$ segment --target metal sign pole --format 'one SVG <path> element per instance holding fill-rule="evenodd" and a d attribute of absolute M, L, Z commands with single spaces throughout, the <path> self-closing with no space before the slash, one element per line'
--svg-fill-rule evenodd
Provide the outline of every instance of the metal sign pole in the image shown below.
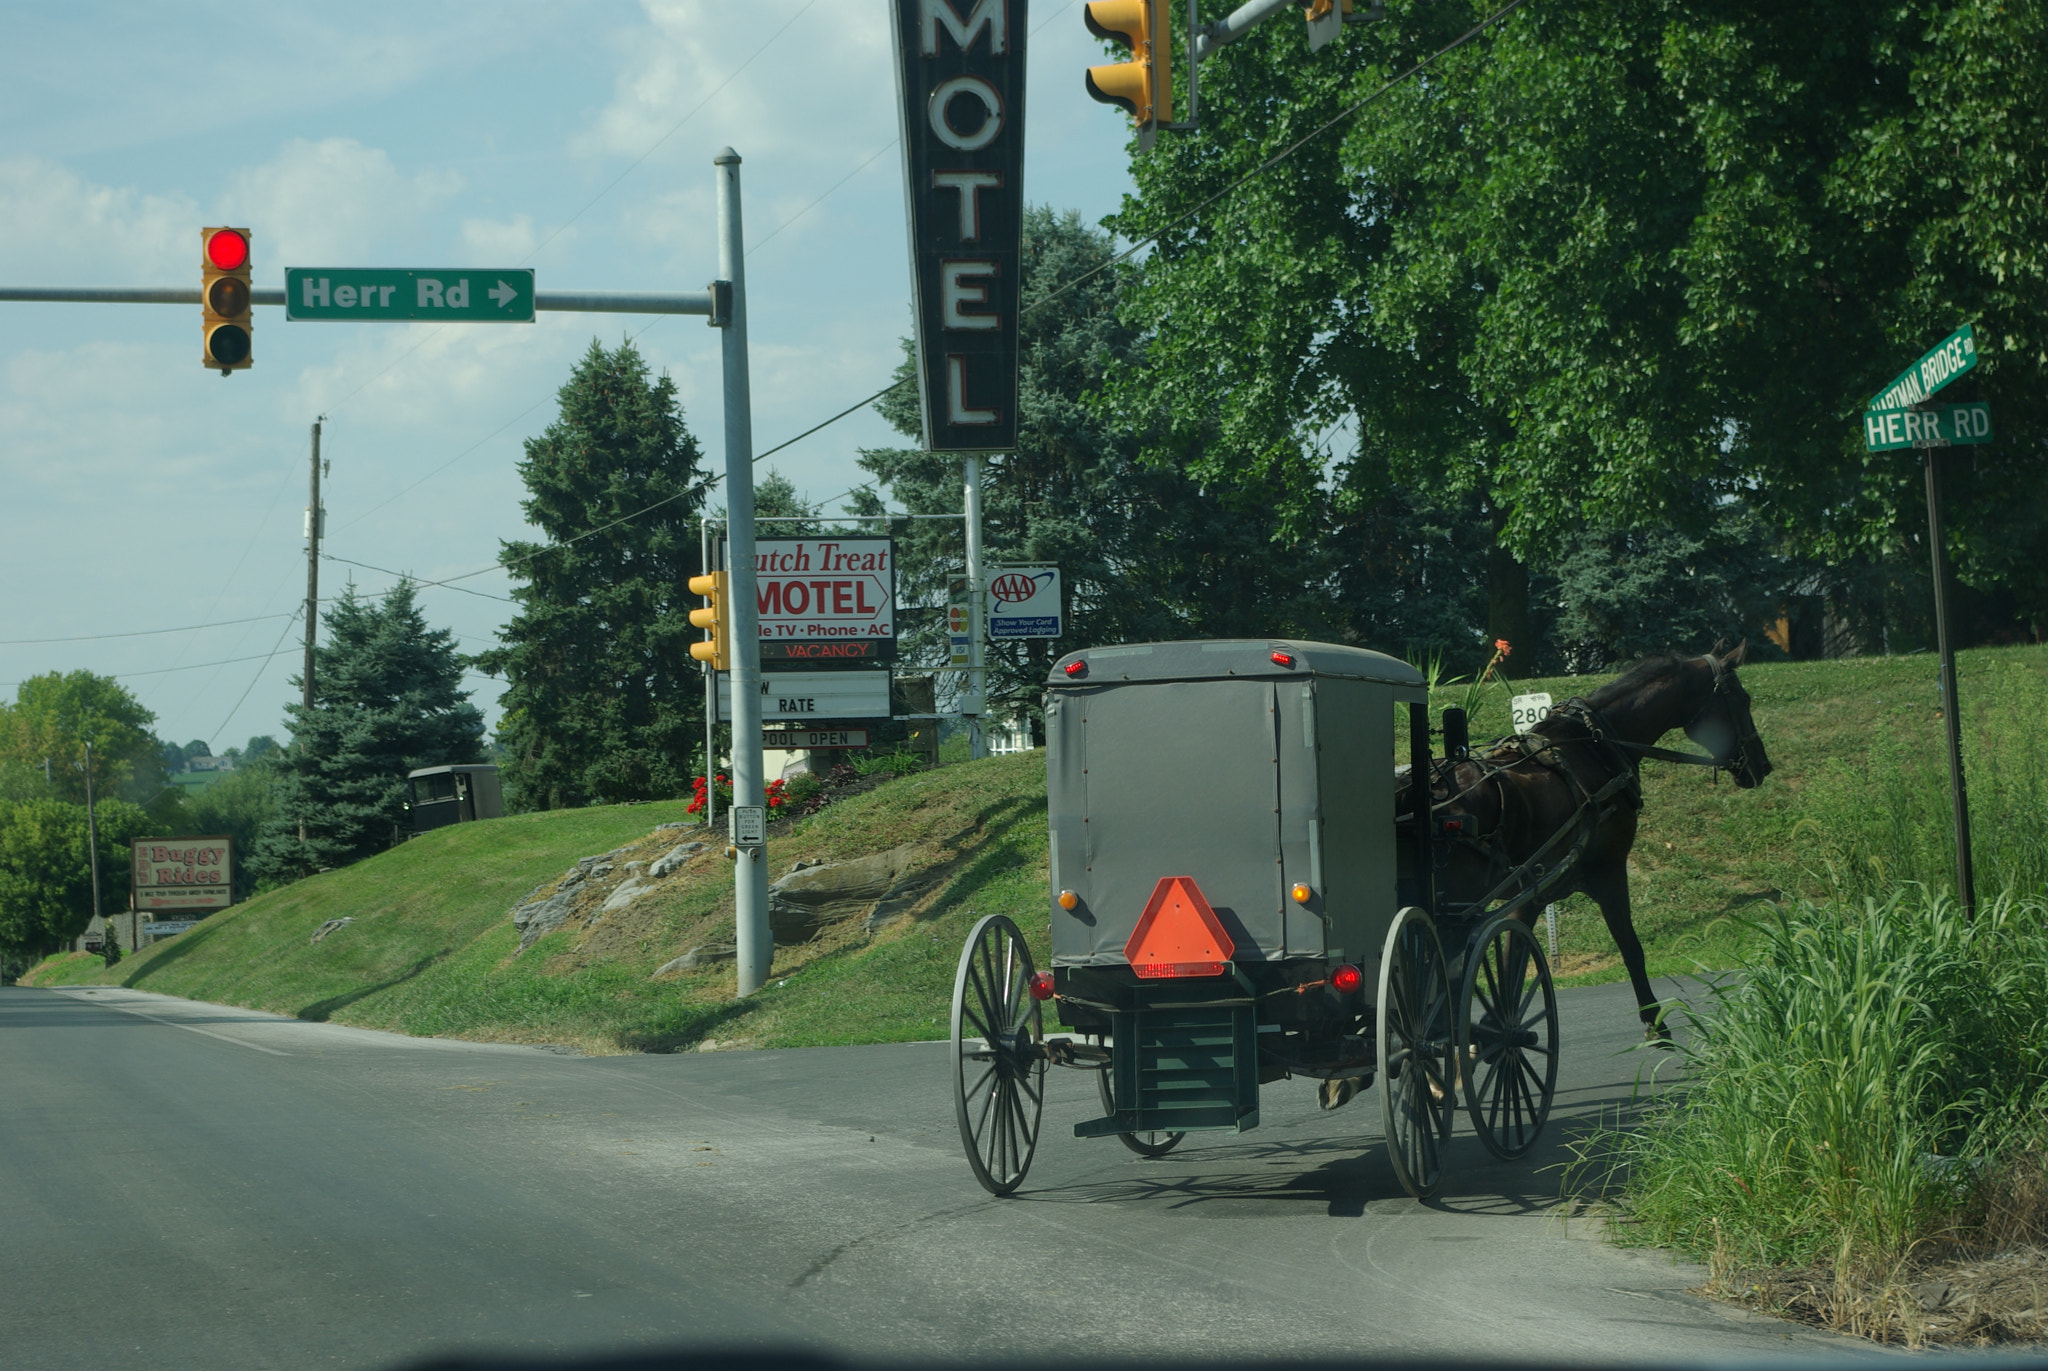
<path fill-rule="evenodd" d="M 982 717 L 985 707 L 985 652 L 984 648 L 985 578 L 982 561 L 981 512 L 981 455 L 975 454 L 964 459 L 964 480 L 967 595 L 969 599 L 968 687 L 961 707 L 968 729 L 970 760 L 986 757 L 986 738 Z"/>
<path fill-rule="evenodd" d="M 730 639 L 733 769 L 732 834 L 735 857 L 735 900 L 738 994 L 746 997 L 766 982 L 773 955 L 773 938 L 767 915 L 765 847 L 750 824 L 764 820 L 763 765 L 750 396 L 748 368 L 739 155 L 728 146 L 715 156 L 720 233 L 720 278 L 729 285 L 731 305 L 723 336 L 723 395 L 726 465 L 728 589 L 726 597 Z"/>
<path fill-rule="evenodd" d="M 1950 780 L 1958 897 L 1967 918 L 1974 918 L 1974 878 L 1969 819 L 1961 747 L 1960 713 L 1954 652 L 1948 628 L 1948 575 L 1945 551 L 1938 447 L 1922 447 L 1925 474 L 1938 653 Z"/>

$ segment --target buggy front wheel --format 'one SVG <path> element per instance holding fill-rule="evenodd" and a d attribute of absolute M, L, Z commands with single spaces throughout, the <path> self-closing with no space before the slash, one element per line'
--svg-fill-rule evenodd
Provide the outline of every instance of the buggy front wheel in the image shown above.
<path fill-rule="evenodd" d="M 1131 1151 L 1142 1157 L 1155 1158 L 1163 1156 L 1172 1151 L 1186 1136 L 1185 1132 L 1143 1131 L 1116 1134 L 1121 1143 Z M 1105 1116 L 1116 1113 L 1110 1077 L 1112 1069 L 1106 1068 L 1097 1073 L 1100 1097 Z"/>
<path fill-rule="evenodd" d="M 951 1065 L 956 1118 L 969 1164 L 980 1184 L 993 1195 L 1007 1195 L 1021 1183 L 1031 1164 L 1039 1132 L 1046 1062 L 1039 1002 L 1029 994 L 1034 965 L 1021 931 L 1006 916 L 990 915 L 977 922 L 965 943 L 957 970 L 951 1016 Z"/>
<path fill-rule="evenodd" d="M 1378 989 L 1377 1073 L 1382 1096 L 1386 1141 L 1396 1176 L 1410 1195 L 1418 1199 L 1432 1197 L 1441 1186 L 1455 1096 L 1450 1066 L 1455 1036 L 1446 960 L 1436 928 L 1426 912 L 1413 906 L 1400 910 L 1389 929 L 1381 961 Z"/>
<path fill-rule="evenodd" d="M 1502 1160 L 1517 1160 L 1530 1151 L 1546 1124 L 1554 1095 L 1558 1069 L 1558 1017 L 1551 973 L 1541 947 L 1525 923 L 1509 913 L 1490 920 L 1473 941 L 1462 979 L 1456 1021 L 1459 1029 L 1458 1060 L 1463 1074 L 1467 1109 L 1476 1133 L 1487 1150 Z"/>

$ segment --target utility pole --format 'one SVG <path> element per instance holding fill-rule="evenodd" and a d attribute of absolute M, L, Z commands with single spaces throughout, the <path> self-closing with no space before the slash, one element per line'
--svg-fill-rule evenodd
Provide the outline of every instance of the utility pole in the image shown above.
<path fill-rule="evenodd" d="M 964 496 L 967 592 L 969 599 L 969 682 L 961 707 L 968 729 L 970 759 L 980 759 L 988 755 L 982 717 L 985 708 L 984 651 L 985 576 L 982 562 L 981 477 L 982 457 L 975 453 L 964 458 Z"/>
<path fill-rule="evenodd" d="M 305 532 L 307 544 L 307 588 L 305 606 L 304 646 L 302 680 L 302 729 L 310 728 L 315 693 L 315 654 L 318 596 L 318 563 L 320 538 L 324 530 L 324 514 L 320 492 L 321 468 L 320 446 L 323 415 L 311 425 L 309 499 L 305 519 Z M 306 843 L 308 836 L 306 825 L 302 819 L 298 827 L 299 842 Z M 302 730 L 299 743 L 301 752 L 306 751 L 308 744 L 306 733 Z"/>
<path fill-rule="evenodd" d="M 92 744 L 88 737 L 83 739 L 85 784 L 88 816 L 88 841 L 92 888 L 92 912 L 95 920 L 101 919 L 101 890 L 96 821 L 96 799 L 94 783 Z"/>
<path fill-rule="evenodd" d="M 739 996 L 750 995 L 766 981 L 772 964 L 773 936 L 767 912 L 765 847 L 751 833 L 752 824 L 765 824 L 753 474 L 739 154 L 728 146 L 716 154 L 720 276 L 730 293 L 730 308 L 723 327 L 722 351 L 727 513 L 727 611 L 729 620 L 732 714 L 733 794 L 730 816 L 735 868 L 736 958 Z"/>
<path fill-rule="evenodd" d="M 1960 716 L 1955 659 L 1948 626 L 1949 592 L 1939 465 L 1940 447 L 1922 447 L 1926 484 L 1937 640 L 1946 741 L 1951 781 L 1952 821 L 1956 852 L 1957 896 L 1967 919 L 1974 918 L 1974 878 L 1970 827 L 1961 748 Z"/>

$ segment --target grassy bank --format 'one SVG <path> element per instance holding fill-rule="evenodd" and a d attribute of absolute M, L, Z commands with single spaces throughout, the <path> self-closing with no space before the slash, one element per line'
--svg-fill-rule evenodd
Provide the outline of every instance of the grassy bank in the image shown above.
<path fill-rule="evenodd" d="M 1696 1015 L 1684 1085 L 1631 1124 L 1583 1140 L 1577 1186 L 1619 1201 L 1623 1241 L 1678 1248 L 1707 1263 L 1719 1292 L 1887 1340 L 2040 1338 L 2048 1333 L 2042 1298 L 2048 1277 L 2038 1257 L 2014 1263 L 2015 1248 L 2048 1239 L 2048 899 L 2001 897 L 1967 917 L 1948 897 L 1916 889 L 1879 901 L 1799 902 L 1762 920 L 1744 973 L 1721 983 Z"/>
<path fill-rule="evenodd" d="M 696 859 L 623 915 L 553 933 L 519 956 L 509 910 L 579 858 L 629 846 L 618 862 L 655 857 L 686 834 L 653 835 L 654 824 L 685 819 L 680 803 L 567 811 L 442 829 L 377 858 L 261 897 L 108 971 L 84 956 L 43 964 L 31 981 L 111 983 L 413 1033 L 569 1044 L 593 1051 L 671 1050 L 701 1043 L 772 1046 L 941 1037 L 957 950 L 976 916 L 1007 912 L 1043 945 L 1046 853 L 1042 757 L 1027 755 L 952 766 L 895 781 L 774 831 L 767 856 L 774 877 L 799 860 L 838 860 L 910 845 L 929 881 L 910 921 L 868 939 L 851 930 L 777 953 L 775 986 L 736 1007 L 730 964 L 655 978 L 654 971 L 690 947 L 731 939 L 730 869 L 714 851 Z M 1745 922 L 1790 897 L 1857 893 L 1911 874 L 1941 879 L 1948 855 L 1935 662 L 1922 657 L 1749 666 L 1742 671 L 1777 772 L 1752 792 L 1690 768 L 1647 763 L 1643 827 L 1632 864 L 1637 922 L 1657 974 L 1738 965 L 1746 951 Z M 2048 768 L 2031 720 L 2048 716 L 2048 650 L 2022 647 L 1962 654 L 1983 888 L 2007 879 L 2038 881 L 2042 806 L 2028 797 Z M 1562 905 L 1560 970 L 1581 981 L 1619 976 L 1618 960 L 1598 911 L 1580 897 Z M 1480 736 L 1508 731 L 1507 688 L 1483 697 L 1473 725 Z M 1514 681 L 1565 699 L 1599 680 Z M 315 946 L 310 936 L 326 919 L 357 920 Z"/>
<path fill-rule="evenodd" d="M 731 940 L 731 871 L 718 842 L 623 912 L 549 933 L 522 954 L 508 914 L 537 887 L 547 891 L 577 859 L 620 849 L 615 864 L 655 858 L 699 831 L 654 832 L 655 824 L 686 820 L 681 802 L 567 811 L 442 828 L 370 860 L 259 897 L 110 969 L 84 953 L 46 961 L 26 984 L 115 984 L 321 1020 L 416 1034 L 569 1045 L 591 1052 L 676 1050 L 710 1039 L 736 1046 L 785 1046 L 942 1037 L 954 958 L 972 920 L 987 912 L 1008 912 L 1043 941 L 1043 758 L 1026 754 L 904 778 L 771 832 L 769 867 L 778 876 L 798 860 L 834 861 L 912 845 L 931 880 L 912 921 L 869 940 L 847 934 L 776 951 L 775 985 L 739 1006 L 730 962 L 655 978 L 655 971 L 688 947 Z M 343 916 L 355 921 L 314 943 L 317 928 Z"/>

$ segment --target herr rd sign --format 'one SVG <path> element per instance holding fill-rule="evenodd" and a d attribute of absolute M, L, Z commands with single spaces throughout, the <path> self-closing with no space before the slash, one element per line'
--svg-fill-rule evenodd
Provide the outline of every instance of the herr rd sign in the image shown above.
<path fill-rule="evenodd" d="M 491 270 L 468 268 L 432 269 L 286 268 L 286 320 L 378 322 L 534 322 L 535 313 L 535 272 L 529 268 Z"/>
<path fill-rule="evenodd" d="M 904 151 L 925 446 L 934 451 L 1006 450 L 1015 446 L 1025 98 L 1026 0 L 894 0 L 901 138 Z"/>
<path fill-rule="evenodd" d="M 1922 410 L 1889 410 L 1867 411 L 1863 417 L 1866 434 L 1866 451 L 1881 451 L 1910 447 L 1937 447 L 1984 444 L 1992 441 L 1993 435 L 1988 403 L 1974 402 L 1962 404 L 1930 406 Z"/>

